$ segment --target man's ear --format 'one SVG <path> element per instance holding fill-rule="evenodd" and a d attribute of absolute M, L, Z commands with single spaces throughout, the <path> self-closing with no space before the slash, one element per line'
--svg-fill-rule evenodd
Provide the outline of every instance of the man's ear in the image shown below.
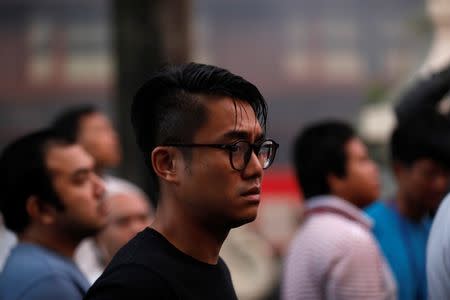
<path fill-rule="evenodd" d="M 174 147 L 164 146 L 158 146 L 152 151 L 151 156 L 152 165 L 155 172 L 160 178 L 169 182 L 178 183 L 179 177 L 179 172 L 181 164 L 183 164 L 183 159 L 181 154 L 179 150 Z"/>
<path fill-rule="evenodd" d="M 342 192 L 344 188 L 344 184 L 345 178 L 343 178 L 339 177 L 332 173 L 329 173 L 327 176 L 327 182 L 331 193 L 336 195 L 340 195 Z"/>
<path fill-rule="evenodd" d="M 398 179 L 404 171 L 405 166 L 401 163 L 397 161 L 395 161 L 392 163 L 392 167 L 393 175 Z"/>
<path fill-rule="evenodd" d="M 56 209 L 49 204 L 41 202 L 37 196 L 33 195 L 26 200 L 26 209 L 31 219 L 36 221 L 42 224 L 47 225 L 53 224 L 55 220 L 55 215 Z"/>
<path fill-rule="evenodd" d="M 345 199 L 347 195 L 348 191 L 348 187 L 346 185 L 346 176 L 337 176 L 336 174 L 330 173 L 327 176 L 328 188 L 329 186 L 330 190 L 331 194 L 336 195 Z"/>

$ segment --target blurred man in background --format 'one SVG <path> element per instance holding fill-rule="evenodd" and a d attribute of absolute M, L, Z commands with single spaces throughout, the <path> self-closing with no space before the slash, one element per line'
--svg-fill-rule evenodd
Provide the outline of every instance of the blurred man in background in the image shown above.
<path fill-rule="evenodd" d="M 119 181 L 108 184 L 104 199 L 108 215 L 107 220 L 107 224 L 95 237 L 89 238 L 82 242 L 75 254 L 75 260 L 83 272 L 87 277 L 91 284 L 99 277 L 118 250 L 139 232 L 151 224 L 153 217 L 153 211 L 147 198 L 140 190 L 131 185 Z"/>
<path fill-rule="evenodd" d="M 450 65 L 442 70 L 412 83 L 404 92 L 395 108 L 398 122 L 392 133 L 389 145 L 390 149 L 391 163 L 397 187 L 395 194 L 391 197 L 375 203 L 367 209 L 367 213 L 376 221 L 373 231 L 389 263 L 397 281 L 398 291 L 398 299 L 427 299 L 426 256 L 426 249 L 432 218 L 436 212 L 450 185 L 450 120 L 442 111 L 442 100 L 450 89 Z"/>
<path fill-rule="evenodd" d="M 0 158 L 0 207 L 6 226 L 19 236 L 19 244 L 13 248 L 0 277 L 0 299 L 66 299 L 81 300 L 90 284 L 76 266 L 72 259 L 75 250 L 82 239 L 95 234 L 106 224 L 106 211 L 102 199 L 104 191 L 102 180 L 97 176 L 93 159 L 83 148 L 60 137 L 50 130 L 42 130 L 22 137 L 7 146 Z"/>
<path fill-rule="evenodd" d="M 96 170 L 103 178 L 107 186 L 109 181 L 118 181 L 132 184 L 122 179 L 108 174 L 111 169 L 115 168 L 120 164 L 122 157 L 122 151 L 118 134 L 117 133 L 108 117 L 93 106 L 89 105 L 78 106 L 67 109 L 59 114 L 53 121 L 52 126 L 57 132 L 71 141 L 76 142 L 83 146 L 87 152 L 94 156 Z"/>
<path fill-rule="evenodd" d="M 306 215 L 303 223 L 293 240 L 284 262 L 284 275 L 282 281 L 282 299 L 288 300 L 299 299 L 395 299 L 395 284 L 389 269 L 383 258 L 375 240 L 372 236 L 370 230 L 372 223 L 362 210 L 379 196 L 380 187 L 378 169 L 368 155 L 367 148 L 348 124 L 338 121 L 324 121 L 305 128 L 296 140 L 293 152 L 294 164 L 298 180 L 306 200 Z"/>
<path fill-rule="evenodd" d="M 52 127 L 59 133 L 71 141 L 79 143 L 95 160 L 95 169 L 103 178 L 108 201 L 107 205 L 109 213 L 108 224 L 97 237 L 88 240 L 80 245 L 80 251 L 77 251 L 76 259 L 81 268 L 85 272 L 92 283 L 96 280 L 118 249 L 122 246 L 139 231 L 143 230 L 150 222 L 150 217 L 153 213 L 148 198 L 140 188 L 128 181 L 107 173 L 118 166 L 122 158 L 122 152 L 119 137 L 110 120 L 106 115 L 93 106 L 87 105 L 85 106 L 78 106 L 67 109 L 58 115 L 53 122 Z"/>

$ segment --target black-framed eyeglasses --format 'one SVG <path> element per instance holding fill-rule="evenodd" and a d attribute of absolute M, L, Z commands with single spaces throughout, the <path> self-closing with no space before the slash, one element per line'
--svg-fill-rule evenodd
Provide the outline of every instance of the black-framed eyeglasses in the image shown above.
<path fill-rule="evenodd" d="M 238 171 L 244 170 L 251 158 L 252 152 L 254 152 L 258 158 L 264 170 L 265 169 L 269 168 L 274 161 L 279 144 L 269 138 L 260 143 L 252 144 L 244 140 L 239 140 L 233 143 L 229 144 L 179 144 L 175 143 L 171 144 L 164 144 L 164 146 L 183 147 L 193 148 L 196 147 L 203 147 L 216 148 L 226 150 L 229 152 L 229 157 L 232 168 Z"/>

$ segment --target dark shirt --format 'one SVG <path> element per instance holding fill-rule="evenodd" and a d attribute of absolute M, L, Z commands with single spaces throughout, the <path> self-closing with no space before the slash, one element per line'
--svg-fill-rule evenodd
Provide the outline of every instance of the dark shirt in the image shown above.
<path fill-rule="evenodd" d="M 212 299 L 216 300 L 225 299 L 237 299 L 228 269 L 221 257 L 216 265 L 212 265 L 199 261 L 177 249 L 157 231 L 147 228 L 125 245 L 115 256 L 102 275 L 88 291 L 85 300 L 144 299 Z"/>

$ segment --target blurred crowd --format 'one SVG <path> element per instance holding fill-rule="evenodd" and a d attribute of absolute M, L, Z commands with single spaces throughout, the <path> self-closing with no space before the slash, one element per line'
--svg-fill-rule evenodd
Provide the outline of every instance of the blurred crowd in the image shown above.
<path fill-rule="evenodd" d="M 298 223 L 295 234 L 289 237 L 286 248 L 281 249 L 265 237 L 257 223 L 250 223 L 231 230 L 220 251 L 220 255 L 228 266 L 237 297 L 244 300 L 299 299 L 450 299 L 450 263 L 448 250 L 450 246 L 450 196 L 446 197 L 450 186 L 450 118 L 443 104 L 450 89 L 450 65 L 438 71 L 416 79 L 400 96 L 395 107 L 396 124 L 389 141 L 390 164 L 396 189 L 388 198 L 380 198 L 381 185 L 379 171 L 364 142 L 350 122 L 343 120 L 321 120 L 300 129 L 291 150 L 292 164 L 304 201 L 302 212 L 297 217 Z M 152 225 L 157 209 L 144 191 L 129 180 L 117 177 L 114 171 L 121 162 L 122 154 L 119 136 L 107 114 L 92 106 L 87 105 L 68 108 L 56 116 L 47 128 L 21 138 L 6 147 L 0 158 L 1 171 L 0 284 L 0 299 L 45 299 L 49 294 L 54 298 L 53 282 L 62 281 L 73 285 L 59 294 L 60 299 L 81 299 L 80 291 L 86 291 L 102 274 L 118 251 L 140 232 Z M 25 291 L 12 287 L 16 282 L 28 282 L 36 288 Z"/>

